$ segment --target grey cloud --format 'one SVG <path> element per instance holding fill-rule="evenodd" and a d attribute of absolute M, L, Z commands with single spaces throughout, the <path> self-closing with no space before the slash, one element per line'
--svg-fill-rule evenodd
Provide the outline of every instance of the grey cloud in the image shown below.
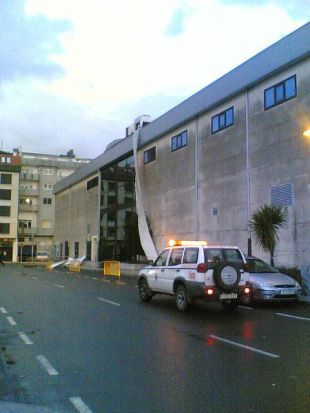
<path fill-rule="evenodd" d="M 17 77 L 21 78 L 26 77 L 36 77 L 43 78 L 48 80 L 60 76 L 63 72 L 61 67 L 49 60 L 49 54 L 60 52 L 60 46 L 58 38 L 59 34 L 71 28 L 69 22 L 61 20 L 50 20 L 43 16 L 27 16 L 24 11 L 25 0 L 0 0 L 0 59 L 1 63 L 0 70 L 0 80 L 1 82 L 13 79 Z"/>

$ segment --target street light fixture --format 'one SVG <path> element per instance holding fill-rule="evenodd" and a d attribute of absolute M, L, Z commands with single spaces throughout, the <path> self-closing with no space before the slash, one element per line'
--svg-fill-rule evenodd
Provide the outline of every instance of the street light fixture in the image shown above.
<path fill-rule="evenodd" d="M 303 132 L 303 134 L 305 137 L 309 137 L 310 139 L 310 129 L 306 130 Z"/>
<path fill-rule="evenodd" d="M 25 201 L 29 207 L 31 204 L 32 208 L 32 217 L 31 234 L 31 261 L 33 261 L 33 246 L 34 236 L 33 232 L 34 218 L 34 211 L 33 204 L 30 198 L 27 198 Z"/>

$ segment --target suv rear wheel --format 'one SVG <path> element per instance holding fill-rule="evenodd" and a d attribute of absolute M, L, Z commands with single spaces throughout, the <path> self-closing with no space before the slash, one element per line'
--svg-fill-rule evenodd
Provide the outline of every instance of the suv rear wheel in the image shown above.
<path fill-rule="evenodd" d="M 179 311 L 184 312 L 188 309 L 189 304 L 189 300 L 187 291 L 184 285 L 182 284 L 177 287 L 175 296 L 176 300 L 176 306 Z"/>

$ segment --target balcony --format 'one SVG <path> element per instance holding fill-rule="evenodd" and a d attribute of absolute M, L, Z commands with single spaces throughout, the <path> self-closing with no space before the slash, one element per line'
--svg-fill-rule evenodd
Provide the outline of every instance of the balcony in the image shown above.
<path fill-rule="evenodd" d="M 37 235 L 38 231 L 38 228 L 35 227 L 31 228 L 20 228 L 19 226 L 18 231 L 18 235 L 27 235 L 25 236 Z"/>
<path fill-rule="evenodd" d="M 30 197 L 31 196 L 38 197 L 39 195 L 39 190 L 37 189 L 30 189 L 20 188 L 19 195 L 24 197 L 26 196 Z"/>
<path fill-rule="evenodd" d="M 51 228 L 39 228 L 37 234 L 39 236 L 53 236 L 53 229 Z"/>
<path fill-rule="evenodd" d="M 38 206 L 37 204 L 35 205 L 19 204 L 19 212 L 38 212 Z"/>
<path fill-rule="evenodd" d="M 35 174 L 31 173 L 21 172 L 20 175 L 20 180 L 23 181 L 39 181 L 40 177 L 39 174 Z"/>

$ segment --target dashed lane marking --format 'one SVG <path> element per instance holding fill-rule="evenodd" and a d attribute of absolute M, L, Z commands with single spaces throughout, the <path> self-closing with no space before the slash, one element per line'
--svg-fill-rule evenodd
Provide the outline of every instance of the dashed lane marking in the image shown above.
<path fill-rule="evenodd" d="M 100 301 L 108 303 L 116 306 L 120 306 L 120 303 L 119 303 L 105 299 L 102 297 L 98 297 L 98 301 L 99 299 Z"/>
<path fill-rule="evenodd" d="M 98 280 L 98 278 L 96 277 L 92 277 L 93 280 Z"/>
<path fill-rule="evenodd" d="M 8 318 L 7 316 L 7 319 L 10 325 L 11 324 L 12 326 L 16 326 L 17 324 L 13 318 L 14 317 L 9 316 Z"/>
<path fill-rule="evenodd" d="M 224 338 L 213 335 L 209 335 L 209 337 L 222 342 L 247 350 L 254 352 L 273 358 L 279 358 L 280 356 L 276 354 L 267 352 L 256 348 L 245 345 L 244 345 L 240 343 L 225 339 Z"/>
<path fill-rule="evenodd" d="M 18 334 L 22 340 L 23 340 L 26 345 L 32 345 L 33 343 L 27 336 L 26 334 L 22 332 L 18 332 Z"/>
<path fill-rule="evenodd" d="M 6 309 L 2 307 L 0 307 L 0 312 L 3 314 L 7 314 L 8 313 Z"/>
<path fill-rule="evenodd" d="M 70 397 L 69 399 L 74 406 L 78 411 L 80 413 L 92 413 L 92 411 L 90 409 L 83 401 L 80 397 Z"/>
<path fill-rule="evenodd" d="M 40 278 L 33 276 L 29 277 L 34 280 L 38 280 Z"/>
<path fill-rule="evenodd" d="M 45 370 L 46 370 L 49 375 L 57 375 L 59 374 L 50 363 L 43 355 L 40 355 L 36 357 L 40 363 Z"/>
<path fill-rule="evenodd" d="M 291 318 L 299 320 L 310 321 L 310 318 L 297 316 L 287 314 L 283 313 L 276 313 L 276 315 L 284 317 Z"/>
<path fill-rule="evenodd" d="M 239 309 L 240 308 L 248 310 L 253 310 L 253 307 L 251 307 L 243 305 L 239 305 Z"/>
<path fill-rule="evenodd" d="M 65 288 L 65 286 L 63 285 L 58 284 L 54 284 L 55 287 L 61 288 Z"/>

